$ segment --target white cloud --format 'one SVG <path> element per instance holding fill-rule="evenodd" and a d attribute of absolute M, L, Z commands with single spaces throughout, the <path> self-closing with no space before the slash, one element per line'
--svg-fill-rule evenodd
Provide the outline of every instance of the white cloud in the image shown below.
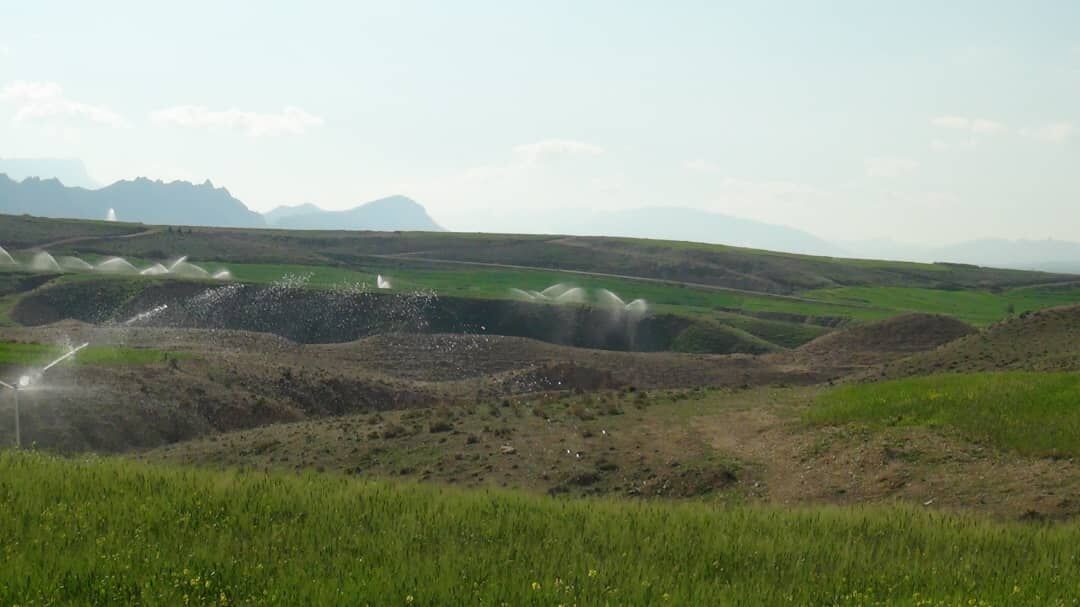
<path fill-rule="evenodd" d="M 11 103 L 17 107 L 12 121 L 17 124 L 75 119 L 118 128 L 131 126 L 123 117 L 107 108 L 76 101 L 66 97 L 60 84 L 49 82 L 37 82 L 15 81 L 5 86 L 0 92 L 0 101 Z"/>
<path fill-rule="evenodd" d="M 936 117 L 932 121 L 932 125 L 942 128 L 966 131 L 972 134 L 979 135 L 994 135 L 1002 133 L 1006 131 L 1006 126 L 996 121 L 980 118 L 975 118 L 960 116 L 948 115 Z"/>
<path fill-rule="evenodd" d="M 523 164 L 531 166 L 552 158 L 566 156 L 597 156 L 603 154 L 605 150 L 601 147 L 580 141 L 551 139 L 528 144 L 519 145 L 513 148 L 513 152 Z"/>
<path fill-rule="evenodd" d="M 1061 143 L 1067 140 L 1076 132 L 1076 128 L 1074 124 L 1069 122 L 1061 122 L 1057 123 L 1053 123 L 1038 127 L 1027 128 L 1021 129 L 1020 134 L 1025 137 L 1053 143 Z"/>
<path fill-rule="evenodd" d="M 864 168 L 867 176 L 877 178 L 889 178 L 896 177 L 914 171 L 920 166 L 918 161 L 909 158 L 891 157 L 878 157 L 864 160 Z"/>
<path fill-rule="evenodd" d="M 296 107 L 286 107 L 281 113 L 261 113 L 234 109 L 215 111 L 203 106 L 185 105 L 158 110 L 151 114 L 152 121 L 156 123 L 191 128 L 240 130 L 249 136 L 301 135 L 311 128 L 322 126 L 325 121 L 321 118 Z"/>

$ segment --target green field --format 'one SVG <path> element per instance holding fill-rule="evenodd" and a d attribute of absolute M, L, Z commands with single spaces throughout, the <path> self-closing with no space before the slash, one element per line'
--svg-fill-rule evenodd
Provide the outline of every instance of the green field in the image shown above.
<path fill-rule="evenodd" d="M 206 264 L 206 268 L 228 267 L 237 280 L 260 283 L 274 282 L 286 275 L 307 276 L 309 286 L 322 288 L 364 283 L 373 286 L 378 273 L 392 279 L 395 288 L 407 290 L 432 290 L 444 296 L 496 299 L 513 299 L 511 289 L 540 290 L 558 283 L 564 283 L 582 287 L 594 293 L 599 289 L 611 290 L 627 301 L 643 298 L 665 311 L 690 314 L 699 314 L 722 310 L 743 310 L 753 312 L 775 312 L 795 315 L 845 317 L 868 319 L 885 317 L 890 313 L 884 309 L 874 310 L 865 305 L 806 300 L 785 297 L 720 290 L 713 290 L 629 279 L 591 277 L 553 271 L 534 270 L 482 269 L 465 266 L 450 266 L 438 269 L 420 269 L 399 262 L 382 266 L 351 269 L 317 266 L 262 264 Z"/>
<path fill-rule="evenodd" d="M 171 353 L 154 349 L 129 348 L 116 346 L 108 346 L 90 345 L 79 352 L 71 361 L 75 364 L 106 365 L 134 365 L 161 362 L 171 357 L 180 358 L 188 355 L 177 353 Z M 0 342 L 0 364 L 20 365 L 38 365 L 45 364 L 67 352 L 66 348 L 56 345 L 26 343 Z"/>
<path fill-rule="evenodd" d="M 627 300 L 645 298 L 659 311 L 695 316 L 727 312 L 769 313 L 818 318 L 845 318 L 860 321 L 878 320 L 906 312 L 943 313 L 977 325 L 986 325 L 1003 319 L 1012 314 L 1080 301 L 1080 285 L 1064 289 L 1044 288 L 1016 288 L 995 293 L 979 290 L 945 290 L 899 287 L 847 287 L 807 291 L 803 297 L 789 297 L 724 290 L 716 290 L 630 279 L 595 277 L 541 270 L 479 268 L 464 266 L 448 266 L 435 269 L 417 269 L 414 264 L 395 262 L 381 268 L 369 267 L 350 269 L 321 266 L 259 264 L 205 264 L 208 269 L 229 268 L 238 280 L 261 283 L 273 282 L 286 275 L 307 276 L 312 287 L 327 287 L 364 283 L 373 285 L 378 273 L 390 277 L 399 289 L 428 289 L 447 296 L 505 299 L 513 298 L 510 288 L 540 290 L 557 283 L 573 284 L 594 292 L 599 289 L 609 289 Z M 721 320 L 745 330 L 750 328 Z"/>
<path fill-rule="evenodd" d="M 418 269 L 412 264 L 397 263 L 374 266 L 341 267 L 291 264 L 260 264 L 197 262 L 210 272 L 228 269 L 238 281 L 262 284 L 277 282 L 287 277 L 303 277 L 310 288 L 333 288 L 365 284 L 374 289 L 377 274 L 390 278 L 397 290 L 432 290 L 443 296 L 492 299 L 514 299 L 511 289 L 540 290 L 558 283 L 564 283 L 585 288 L 593 295 L 600 288 L 611 290 L 627 301 L 643 298 L 663 311 L 696 315 L 725 311 L 771 312 L 801 316 L 869 319 L 886 318 L 891 311 L 862 305 L 723 290 L 715 290 L 630 279 L 592 277 L 554 271 L 536 270 L 479 269 L 467 266 L 449 266 L 437 269 Z M 99 273 L 65 274 L 63 280 L 82 280 L 100 278 Z M 130 259 L 138 268 L 155 262 L 150 260 Z M 86 260 L 95 261 L 96 257 L 87 256 Z"/>
<path fill-rule="evenodd" d="M 309 287 L 323 288 L 374 283 L 377 273 L 389 277 L 400 290 L 432 290 L 446 297 L 512 299 L 511 288 L 539 290 L 556 283 L 570 283 L 589 290 L 610 289 L 625 300 L 646 299 L 654 311 L 710 320 L 748 333 L 782 347 L 795 347 L 823 333 L 822 326 L 879 320 L 907 312 L 944 313 L 981 326 L 1030 310 L 1080 301 L 1080 287 L 1070 275 L 983 268 L 959 264 L 928 264 L 809 256 L 700 243 L 620 238 L 430 232 L 296 231 L 264 229 L 191 228 L 180 231 L 165 227 L 0 215 L 0 241 L 25 247 L 19 254 L 25 259 L 32 245 L 50 244 L 53 255 L 75 254 L 91 261 L 114 255 L 123 256 L 140 267 L 184 254 L 211 271 L 228 267 L 239 281 L 270 284 L 286 275 L 307 276 Z M 0 281 L 0 292 L 6 283 L 27 288 L 21 279 Z M 1038 286 L 1071 282 L 1061 289 Z M 12 301 L 0 301 L 0 311 L 11 307 Z M 132 239 L 114 237 L 138 232 Z"/>
<path fill-rule="evenodd" d="M 595 500 L 558 500 L 499 492 L 476 492 L 358 481 L 338 476 L 224 472 L 162 467 L 98 458 L 64 460 L 36 453 L 0 453 L 0 524 L 0 605 L 297 605 L 320 604 L 391 605 L 1033 605 L 1075 605 L 1080 596 L 1080 527 L 1073 523 L 1050 526 L 995 522 L 971 516 L 935 514 L 906 508 L 782 510 Z"/>
<path fill-rule="evenodd" d="M 762 292 L 792 294 L 810 289 L 840 286 L 886 286 L 932 288 L 1002 288 L 1076 280 L 1067 275 L 984 268 L 954 264 L 926 264 L 807 256 L 709 244 L 620 238 L 431 232 L 298 231 L 263 229 L 229 229 L 197 227 L 180 232 L 163 227 L 137 226 L 146 232 L 134 238 L 103 238 L 101 223 L 0 216 L 0 243 L 43 244 L 57 240 L 53 235 L 84 235 L 98 238 L 54 247 L 53 254 L 120 255 L 128 258 L 159 259 L 186 254 L 197 260 L 237 263 L 320 265 L 352 268 L 429 260 L 516 265 L 554 271 L 570 270 L 705 284 Z M 113 229 L 133 230 L 133 226 L 114 225 Z"/>
<path fill-rule="evenodd" d="M 1080 373 L 1017 373 L 939 375 L 871 384 L 850 385 L 834 389 L 822 395 L 806 416 L 811 422 L 821 424 L 860 422 L 878 426 L 926 426 L 955 430 L 970 440 L 1028 455 L 1041 456 L 1080 456 Z"/>
<path fill-rule="evenodd" d="M 795 347 L 825 332 L 816 323 L 832 324 L 839 320 L 863 322 L 883 319 L 906 312 L 945 313 L 982 327 L 1001 320 L 1012 314 L 1080 301 L 1080 287 L 1052 288 L 1017 288 L 994 292 L 979 290 L 946 290 L 899 287 L 845 287 L 807 291 L 802 298 L 685 286 L 647 280 L 587 276 L 546 270 L 483 268 L 472 266 L 441 265 L 434 268 L 427 264 L 396 261 L 378 266 L 343 267 L 293 264 L 259 264 L 204 262 L 204 267 L 211 271 L 228 268 L 237 280 L 262 284 L 273 283 L 288 276 L 304 277 L 309 288 L 334 288 L 365 284 L 372 289 L 378 273 L 385 275 L 400 290 L 430 290 L 444 296 L 491 299 L 513 299 L 512 289 L 541 290 L 558 282 L 583 287 L 594 297 L 599 289 L 608 289 L 628 301 L 639 298 L 647 300 L 654 311 L 707 319 L 742 330 L 780 346 Z M 95 274 L 68 274 L 59 280 L 94 280 Z M 151 264 L 151 260 L 131 259 L 138 266 Z"/>
<path fill-rule="evenodd" d="M 976 325 L 983 326 L 1001 320 L 1010 315 L 1060 305 L 1080 302 L 1080 285 L 1066 288 L 1021 288 L 995 292 L 979 290 L 941 290 L 893 287 L 848 287 L 814 290 L 806 293 L 807 297 L 835 303 L 866 306 L 900 312 L 922 312 L 948 314 Z"/>

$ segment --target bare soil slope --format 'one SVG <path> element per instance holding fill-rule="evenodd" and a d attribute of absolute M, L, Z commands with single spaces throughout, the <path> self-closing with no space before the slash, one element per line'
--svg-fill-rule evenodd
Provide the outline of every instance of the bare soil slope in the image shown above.
<path fill-rule="evenodd" d="M 969 335 L 937 349 L 892 362 L 884 367 L 882 375 L 892 378 L 947 372 L 967 372 L 1009 370 L 1044 371 L 1080 371 L 1080 304 L 1027 313 L 992 326 L 981 332 Z"/>
<path fill-rule="evenodd" d="M 749 501 L 787 506 L 902 502 L 921 507 L 979 511 L 1006 518 L 1069 518 L 1080 514 L 1080 470 L 1076 462 L 1019 456 L 966 442 L 948 433 L 916 428 L 898 428 L 876 433 L 855 426 L 809 427 L 800 422 L 799 413 L 811 405 L 817 388 L 761 388 L 752 390 L 633 392 L 622 390 L 578 396 L 548 394 L 484 404 L 415 409 L 275 425 L 167 446 L 139 455 L 144 458 L 186 464 L 332 471 L 378 478 L 397 477 L 471 487 L 495 486 L 558 494 L 711 499 L 738 503 Z"/>
<path fill-rule="evenodd" d="M 614 388 L 661 388 L 816 383 L 825 376 L 811 369 L 781 365 L 759 357 L 614 352 L 557 346 L 529 339 L 478 335 L 384 334 L 352 343 L 321 345 L 298 344 L 272 335 L 234 331 L 130 327 L 104 327 L 70 321 L 42 327 L 0 329 L 0 341 L 52 344 L 91 342 L 96 346 L 121 345 L 130 348 L 151 348 L 169 357 L 138 365 L 79 364 L 55 369 L 42 388 L 25 394 L 23 417 L 24 440 L 62 451 L 115 451 L 149 447 L 243 428 L 325 417 L 452 404 L 501 401 L 504 397 L 537 392 L 586 392 Z M 0 378 L 16 378 L 26 369 L 0 364 Z M 13 441 L 10 424 L 0 424 L 0 444 Z M 11 402 L 0 398 L 0 417 L 9 417 Z"/>
<path fill-rule="evenodd" d="M 384 293 L 350 289 L 319 290 L 286 283 L 266 285 L 165 280 L 129 280 L 97 277 L 42 286 L 21 297 L 11 310 L 11 318 L 23 325 L 36 326 L 72 319 L 93 323 L 204 329 L 224 329 L 272 333 L 301 343 L 339 343 L 377 334 L 396 332 L 490 334 L 526 337 L 569 346 L 650 352 L 674 349 L 720 353 L 762 353 L 780 348 L 748 333 L 671 314 L 649 314 L 641 318 L 615 314 L 604 308 L 584 306 L 559 306 L 517 301 L 436 296 L 432 293 Z M 698 334 L 714 335 L 722 331 L 725 339 L 697 340 L 692 348 L 681 348 L 688 330 L 702 324 Z"/>
<path fill-rule="evenodd" d="M 926 314 L 906 314 L 882 321 L 853 327 L 828 334 L 814 340 L 786 355 L 795 360 L 805 361 L 818 367 L 855 368 L 873 366 L 913 354 L 928 351 L 966 336 L 978 333 L 975 328 L 950 316 Z"/>

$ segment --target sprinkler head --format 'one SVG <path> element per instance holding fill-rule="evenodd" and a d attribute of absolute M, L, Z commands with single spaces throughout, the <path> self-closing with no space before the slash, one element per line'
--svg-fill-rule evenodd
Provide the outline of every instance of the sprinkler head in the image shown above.
<path fill-rule="evenodd" d="M 25 388 L 29 386 L 32 382 L 31 377 L 27 375 L 24 375 L 19 378 L 18 383 L 19 388 Z"/>

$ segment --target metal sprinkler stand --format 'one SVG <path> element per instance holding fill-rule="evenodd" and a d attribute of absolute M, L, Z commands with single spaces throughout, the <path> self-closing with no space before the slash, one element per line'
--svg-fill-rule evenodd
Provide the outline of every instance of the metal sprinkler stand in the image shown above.
<path fill-rule="evenodd" d="M 6 388 L 11 390 L 14 399 L 15 421 L 15 441 L 17 449 L 21 449 L 21 429 L 19 392 L 28 388 L 46 372 L 62 362 L 72 357 L 78 352 L 90 344 L 86 342 L 77 347 L 73 348 L 67 353 L 48 364 L 35 374 L 31 375 L 24 375 L 19 378 L 17 385 L 12 385 L 0 380 L 0 387 Z"/>

